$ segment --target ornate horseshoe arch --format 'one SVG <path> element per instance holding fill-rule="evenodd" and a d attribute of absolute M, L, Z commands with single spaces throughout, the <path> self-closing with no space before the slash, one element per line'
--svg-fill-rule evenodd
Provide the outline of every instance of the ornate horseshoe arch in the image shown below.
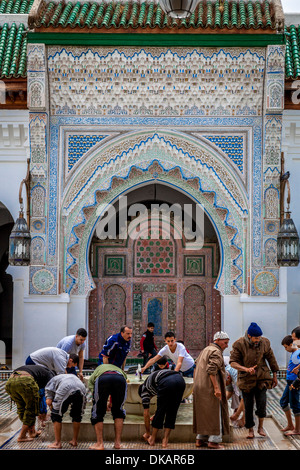
<path fill-rule="evenodd" d="M 98 220 L 105 212 L 105 207 L 113 203 L 121 196 L 140 186 L 157 182 L 170 186 L 186 194 L 192 200 L 201 205 L 210 219 L 218 236 L 221 256 L 220 270 L 215 287 L 223 294 L 240 294 L 244 288 L 245 277 L 246 242 L 245 237 L 248 212 L 248 204 L 246 190 L 239 178 L 222 154 L 214 149 L 206 139 L 198 139 L 190 135 L 167 130 L 168 131 L 140 131 L 124 135 L 100 147 L 79 167 L 65 189 L 61 212 L 61 245 L 66 248 L 61 252 L 62 280 L 62 290 L 73 295 L 86 295 L 95 287 L 90 273 L 88 256 L 91 238 Z"/>

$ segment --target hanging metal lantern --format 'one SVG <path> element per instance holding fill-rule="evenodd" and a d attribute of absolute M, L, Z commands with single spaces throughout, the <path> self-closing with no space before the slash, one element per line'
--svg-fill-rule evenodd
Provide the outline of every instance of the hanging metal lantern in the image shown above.
<path fill-rule="evenodd" d="M 30 259 L 31 237 L 30 232 L 26 221 L 23 216 L 23 212 L 20 210 L 19 216 L 12 230 L 9 240 L 9 264 L 15 266 L 26 266 L 30 264 Z"/>
<path fill-rule="evenodd" d="M 159 0 L 159 3 L 163 11 L 169 16 L 173 18 L 177 18 L 181 19 L 186 18 L 191 15 L 194 11 L 196 7 L 200 0 Z"/>
<path fill-rule="evenodd" d="M 20 208 L 19 217 L 16 221 L 9 238 L 9 264 L 13 266 L 28 266 L 30 263 L 31 239 L 30 230 L 30 216 L 29 212 L 30 202 L 29 198 L 30 178 L 30 173 L 29 169 L 30 165 L 30 161 L 28 158 L 27 163 L 27 173 L 26 178 L 22 180 L 19 191 L 19 198 Z M 23 205 L 22 190 L 24 184 L 26 189 L 27 205 L 27 221 L 25 220 L 23 212 Z"/>
<path fill-rule="evenodd" d="M 285 217 L 283 221 L 277 236 L 277 262 L 279 266 L 298 266 L 299 262 L 299 238 L 297 230 L 295 225 L 293 221 L 290 217 L 290 212 L 287 212 Z"/>
<path fill-rule="evenodd" d="M 290 175 L 289 171 L 285 172 L 285 163 L 284 154 L 282 151 L 281 156 L 281 164 L 280 187 L 280 221 L 281 225 L 277 237 L 277 262 L 279 266 L 298 266 L 299 262 L 299 236 L 295 225 L 290 215 L 291 213 L 289 209 L 291 198 L 291 194 L 289 181 Z M 284 210 L 284 201 L 285 191 L 286 187 L 288 191 L 287 198 L 287 211 Z"/>

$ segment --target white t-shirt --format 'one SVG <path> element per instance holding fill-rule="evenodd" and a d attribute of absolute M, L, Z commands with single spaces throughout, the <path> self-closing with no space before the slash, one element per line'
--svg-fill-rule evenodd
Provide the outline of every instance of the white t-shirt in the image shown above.
<path fill-rule="evenodd" d="M 165 345 L 158 353 L 158 355 L 163 356 L 165 355 L 169 357 L 175 364 L 176 365 L 179 357 L 183 357 L 183 360 L 180 371 L 185 372 L 191 368 L 194 364 L 194 360 L 186 350 L 185 346 L 181 343 L 176 343 L 176 348 L 174 353 L 172 353 L 168 345 Z"/>

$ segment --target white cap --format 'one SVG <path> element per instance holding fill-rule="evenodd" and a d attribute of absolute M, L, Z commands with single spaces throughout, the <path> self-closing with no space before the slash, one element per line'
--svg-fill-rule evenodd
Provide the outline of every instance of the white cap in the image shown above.
<path fill-rule="evenodd" d="M 213 338 L 214 341 L 218 339 L 230 339 L 227 333 L 222 331 L 218 331 L 220 332 L 216 332 Z"/>

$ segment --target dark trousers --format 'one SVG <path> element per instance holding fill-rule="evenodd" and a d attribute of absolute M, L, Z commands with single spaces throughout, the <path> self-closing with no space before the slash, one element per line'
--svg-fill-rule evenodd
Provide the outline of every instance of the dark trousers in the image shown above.
<path fill-rule="evenodd" d="M 248 429 L 254 427 L 255 424 L 253 415 L 254 411 L 254 401 L 256 405 L 256 409 L 255 413 L 258 418 L 266 418 L 267 388 L 260 389 L 256 386 L 248 392 L 241 392 L 244 400 L 245 410 L 245 427 Z"/>
<path fill-rule="evenodd" d="M 60 415 L 54 407 L 51 413 L 51 418 L 52 422 L 62 422 L 63 415 L 68 409 L 71 405 L 70 413 L 71 419 L 72 417 L 72 422 L 78 423 L 82 421 L 83 407 L 83 395 L 79 392 L 81 391 L 77 391 L 72 394 L 62 403 L 61 413 Z M 54 404 L 55 407 L 55 401 Z"/>
<path fill-rule="evenodd" d="M 162 429 L 163 427 L 171 429 L 175 429 L 175 423 L 177 415 L 178 409 L 180 405 L 185 388 L 185 382 L 181 374 L 175 374 L 162 379 L 159 381 L 157 399 L 157 407 L 155 415 L 152 422 L 152 426 L 157 429 Z"/>
<path fill-rule="evenodd" d="M 93 397 L 93 402 L 91 418 L 91 422 L 94 426 L 98 422 L 103 422 L 107 409 L 107 402 L 110 395 L 112 405 L 111 412 L 114 420 L 118 418 L 125 419 L 126 414 L 123 406 L 126 398 L 127 390 L 127 382 L 123 375 L 116 373 L 117 374 L 109 373 L 105 373 L 96 380 Z"/>
<path fill-rule="evenodd" d="M 157 353 L 155 349 L 154 348 L 150 351 L 151 350 L 144 351 L 143 356 L 143 367 L 145 366 L 148 361 L 149 360 L 154 357 L 154 356 L 158 354 Z"/>

